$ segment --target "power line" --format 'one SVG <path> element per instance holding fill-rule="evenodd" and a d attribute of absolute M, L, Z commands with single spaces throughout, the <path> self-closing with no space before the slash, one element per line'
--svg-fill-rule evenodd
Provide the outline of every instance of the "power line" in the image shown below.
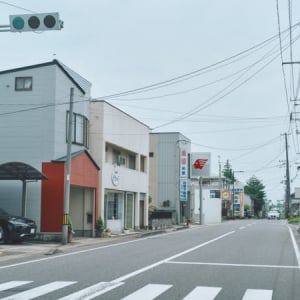
<path fill-rule="evenodd" d="M 159 88 L 164 87 L 165 84 L 168 84 L 172 82 L 176 82 L 173 84 L 177 84 L 178 81 L 186 77 L 188 77 L 193 76 L 197 74 L 201 74 L 202 72 L 206 72 L 210 69 L 219 65 L 221 65 L 244 54 L 262 46 L 269 43 L 269 42 L 274 40 L 277 36 L 278 35 L 275 35 L 270 38 L 253 46 L 234 55 L 224 59 L 212 64 L 182 75 L 177 76 L 167 80 L 155 83 L 138 88 L 129 90 L 122 92 L 112 94 L 99 97 L 95 98 L 96 100 L 99 99 L 105 99 L 107 100 L 111 98 L 115 98 L 135 93 L 138 93 L 142 91 L 144 92 L 149 90 L 150 89 L 155 88 Z M 300 22 L 296 24 L 291 27 L 294 28 L 298 25 L 300 24 Z M 289 30 L 287 29 L 282 32 L 283 34 Z"/>
<path fill-rule="evenodd" d="M 254 73 L 250 75 L 245 79 L 237 85 L 229 89 L 231 86 L 232 86 L 255 65 L 262 61 L 264 59 L 262 59 L 251 65 L 249 67 L 244 73 L 230 83 L 224 88 L 208 99 L 203 103 L 184 114 L 180 117 L 171 121 L 167 122 L 155 127 L 155 128 L 152 129 L 157 129 L 180 121 L 189 117 L 203 110 L 219 101 L 227 96 L 236 90 L 250 80 L 275 60 L 280 54 L 274 56 L 272 56 L 274 57 L 261 67 Z M 214 98 L 223 92 L 225 93 L 215 99 Z M 300 36 L 299 34 L 298 37 L 292 42 L 295 42 Z M 229 91 L 226 92 L 224 91 L 229 90 Z M 287 49 L 287 45 L 285 49 Z"/>
<path fill-rule="evenodd" d="M 36 13 L 38 12 L 27 9 L 23 7 L 12 4 L 5 1 L 0 1 L 0 4 L 2 4 L 16 8 L 20 9 L 24 11 L 26 11 L 32 13 Z"/>

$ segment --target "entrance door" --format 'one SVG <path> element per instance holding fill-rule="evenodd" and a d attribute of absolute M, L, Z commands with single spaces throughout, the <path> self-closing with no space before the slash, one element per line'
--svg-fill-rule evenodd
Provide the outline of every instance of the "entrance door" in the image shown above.
<path fill-rule="evenodd" d="M 124 228 L 131 229 L 134 227 L 134 194 L 132 193 L 128 193 L 126 194 L 125 207 L 125 213 L 124 224 Z"/>
<path fill-rule="evenodd" d="M 93 224 L 93 203 L 94 193 L 93 189 L 77 187 L 71 186 L 70 193 L 70 205 L 69 209 L 75 233 L 75 235 L 80 236 L 92 236 Z"/>

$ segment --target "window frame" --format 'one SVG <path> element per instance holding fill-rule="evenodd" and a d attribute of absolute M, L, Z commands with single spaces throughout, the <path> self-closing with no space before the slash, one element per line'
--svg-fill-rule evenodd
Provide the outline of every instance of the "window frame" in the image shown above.
<path fill-rule="evenodd" d="M 87 117 L 81 114 L 75 113 L 73 113 L 72 120 L 72 144 L 80 145 L 85 147 L 88 148 L 88 129 L 89 121 Z M 66 143 L 68 140 L 68 135 L 69 115 L 69 111 L 67 111 L 66 114 Z M 78 129 L 77 126 L 81 126 Z M 79 138 L 80 140 L 77 139 Z"/>
<path fill-rule="evenodd" d="M 19 77 L 15 77 L 15 91 L 32 91 L 33 87 L 33 77 L 31 76 L 17 76 Z M 30 87 L 26 87 L 26 80 L 30 80 Z M 19 83 L 22 82 L 22 87 L 19 87 Z"/>

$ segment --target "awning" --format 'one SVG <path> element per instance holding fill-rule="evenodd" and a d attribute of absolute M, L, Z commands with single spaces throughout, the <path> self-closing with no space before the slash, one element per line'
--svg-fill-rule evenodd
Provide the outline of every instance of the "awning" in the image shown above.
<path fill-rule="evenodd" d="M 0 164 L 0 180 L 19 180 L 23 181 L 28 180 L 43 180 L 48 178 L 39 171 L 33 167 L 29 165 L 22 162 L 7 162 L 9 163 Z"/>
<path fill-rule="evenodd" d="M 44 180 L 48 178 L 39 171 L 33 167 L 25 163 L 21 162 L 9 162 L 7 163 L 0 164 L 0 180 L 21 180 L 22 182 L 22 216 L 26 216 L 26 208 L 27 188 L 27 181 L 31 181 Z"/>

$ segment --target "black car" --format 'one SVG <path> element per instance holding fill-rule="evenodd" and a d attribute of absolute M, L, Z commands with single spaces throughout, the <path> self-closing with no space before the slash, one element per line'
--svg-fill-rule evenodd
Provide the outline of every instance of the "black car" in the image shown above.
<path fill-rule="evenodd" d="M 0 209 L 0 241 L 4 241 L 5 243 L 12 242 L 21 242 L 28 238 L 32 238 L 36 235 L 36 231 L 37 227 L 35 221 L 24 217 L 16 216 L 10 214 L 1 208 Z"/>

